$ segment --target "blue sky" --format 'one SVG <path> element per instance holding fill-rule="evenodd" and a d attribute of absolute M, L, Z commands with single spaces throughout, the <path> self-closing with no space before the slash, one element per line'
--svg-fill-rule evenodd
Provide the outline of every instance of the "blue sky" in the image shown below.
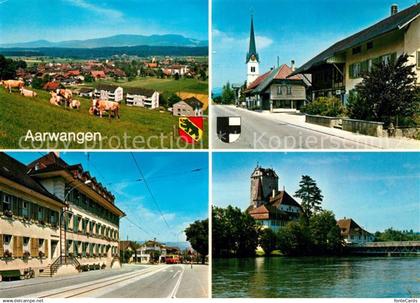
<path fill-rule="evenodd" d="M 219 88 L 228 81 L 232 83 L 243 83 L 246 79 L 246 71 L 245 58 L 248 47 L 250 24 L 250 14 L 254 14 L 255 32 L 257 36 L 257 50 L 260 56 L 260 74 L 277 64 L 277 56 L 280 56 L 280 64 L 285 63 L 290 65 L 290 60 L 295 60 L 298 67 L 334 43 L 375 23 L 389 16 L 391 4 L 398 3 L 400 11 L 416 3 L 416 0 L 319 0 L 315 1 L 311 0 L 213 0 L 213 13 L 212 17 L 213 29 L 213 88 Z"/>
<path fill-rule="evenodd" d="M 298 188 L 298 184 L 302 175 L 308 175 L 315 179 L 324 196 L 323 208 L 331 210 L 335 213 L 337 219 L 345 217 L 354 219 L 358 223 L 369 231 L 373 232 L 391 227 L 398 229 L 411 229 L 420 232 L 420 153 L 261 153 L 227 153 L 213 153 L 213 197 L 214 205 L 225 207 L 230 204 L 239 207 L 244 210 L 249 204 L 250 198 L 250 176 L 259 161 L 260 166 L 273 168 L 279 176 L 279 189 L 285 188 L 288 193 L 293 195 Z"/>
<path fill-rule="evenodd" d="M 208 40 L 208 0 L 173 0 L 169 1 L 163 0 L 79 0 L 0 0 L 0 43 L 24 42 L 41 39 L 56 41 L 105 37 L 116 34 L 181 34 L 187 37 Z"/>
<path fill-rule="evenodd" d="M 86 153 L 72 152 L 63 152 L 59 155 L 69 164 L 81 163 L 85 169 L 89 171 L 116 196 L 116 205 L 126 213 L 129 220 L 147 231 L 147 234 L 124 218 L 121 220 L 120 237 L 125 240 L 128 234 L 129 239 L 142 241 L 156 237 L 158 241 L 171 242 L 185 241 L 185 235 L 183 231 L 189 224 L 199 219 L 204 219 L 208 217 L 208 154 L 204 152 L 151 152 L 133 153 L 145 176 L 164 216 L 170 228 L 166 226 L 150 196 L 143 182 L 136 182 L 140 177 L 130 153 L 117 152 L 113 153 L 102 152 L 90 153 L 90 160 L 88 165 Z M 41 153 L 7 153 L 25 164 L 41 157 Z M 201 168 L 197 173 L 190 171 Z"/>

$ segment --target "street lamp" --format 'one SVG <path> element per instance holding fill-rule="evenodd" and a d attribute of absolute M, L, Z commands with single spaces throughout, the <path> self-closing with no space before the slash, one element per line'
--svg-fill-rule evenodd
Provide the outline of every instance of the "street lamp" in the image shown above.
<path fill-rule="evenodd" d="M 59 233 L 60 239 L 60 258 L 64 257 L 63 256 L 63 254 L 62 247 L 63 249 L 62 240 L 63 242 L 62 235 L 62 229 L 64 214 L 69 212 L 68 205 L 66 201 L 67 198 L 70 193 L 75 189 L 83 185 L 87 185 L 93 182 L 91 180 L 87 180 L 80 184 L 79 184 L 71 188 L 64 197 L 65 206 L 60 213 L 59 218 L 59 229 L 60 235 Z M 66 254 L 67 251 L 67 239 L 64 244 L 64 248 Z M 65 237 L 66 231 L 66 227 L 64 227 L 64 238 L 67 238 Z M 65 258 L 67 258 L 67 256 L 65 253 Z M 65 263 L 67 263 L 67 260 L 65 260 Z"/>

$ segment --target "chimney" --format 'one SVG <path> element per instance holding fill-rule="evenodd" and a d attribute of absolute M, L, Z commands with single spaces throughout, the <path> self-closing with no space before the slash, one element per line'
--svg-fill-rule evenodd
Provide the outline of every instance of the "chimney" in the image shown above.
<path fill-rule="evenodd" d="M 396 4 L 392 4 L 391 7 L 391 16 L 392 16 L 398 13 L 398 5 Z"/>
<path fill-rule="evenodd" d="M 294 73 L 295 70 L 295 60 L 291 60 L 291 68 Z"/>

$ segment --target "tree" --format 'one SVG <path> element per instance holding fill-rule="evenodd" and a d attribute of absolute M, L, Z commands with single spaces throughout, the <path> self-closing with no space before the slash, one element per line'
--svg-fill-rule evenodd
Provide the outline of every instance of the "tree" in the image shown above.
<path fill-rule="evenodd" d="M 390 59 L 389 62 L 381 62 L 374 64 L 372 70 L 364 74 L 362 82 L 356 86 L 354 94 L 349 102 L 348 106 L 349 116 L 354 119 L 369 120 L 384 122 L 388 126 L 391 122 L 398 126 L 400 118 L 409 118 L 414 119 L 415 114 L 419 111 L 420 105 L 420 93 L 418 88 L 416 88 L 416 80 L 415 65 L 408 64 L 408 54 L 402 54 L 396 59 Z"/>
<path fill-rule="evenodd" d="M 182 100 L 177 94 L 173 93 L 172 95 L 168 97 L 167 102 L 168 100 L 168 105 L 169 107 L 173 107 L 174 104 Z"/>
<path fill-rule="evenodd" d="M 310 176 L 304 175 L 299 183 L 300 189 L 296 191 L 294 196 L 300 198 L 302 201 L 301 205 L 303 209 L 304 214 L 307 219 L 310 219 L 313 214 L 318 212 L 322 210 L 321 206 L 320 206 L 323 199 L 321 192 L 316 183 Z"/>
<path fill-rule="evenodd" d="M 277 247 L 278 238 L 275 232 L 270 228 L 265 228 L 260 232 L 260 236 L 259 243 L 262 249 L 263 249 L 266 256 L 269 256 L 273 250 L 275 250 Z"/>
<path fill-rule="evenodd" d="M 341 249 L 342 245 L 341 232 L 334 215 L 331 211 L 323 211 L 313 215 L 310 220 L 309 225 L 310 236 L 311 240 L 312 254 L 316 254 L 321 255 L 338 253 Z"/>
<path fill-rule="evenodd" d="M 86 74 L 88 75 L 84 76 L 84 81 L 89 83 L 94 82 L 94 79 L 92 75 L 90 74 Z"/>
<path fill-rule="evenodd" d="M 230 83 L 228 81 L 227 84 L 223 86 L 222 93 L 222 102 L 225 104 L 233 104 L 235 101 L 235 94 L 231 87 Z"/>
<path fill-rule="evenodd" d="M 17 78 L 16 77 L 16 66 L 15 62 L 11 59 L 8 59 L 6 58 L 2 55 L 0 55 L 0 80 L 4 80 Z"/>
<path fill-rule="evenodd" d="M 281 252 L 285 255 L 298 256 L 307 255 L 311 244 L 309 232 L 307 225 L 301 222 L 297 221 L 291 221 L 284 227 L 279 230 L 277 235 L 278 237 L 278 245 Z"/>
<path fill-rule="evenodd" d="M 226 208 L 213 207 L 212 216 L 212 233 L 213 237 L 212 241 L 213 257 L 221 257 L 232 256 L 241 257 L 254 256 L 258 244 L 259 226 L 255 220 L 247 213 L 242 211 L 236 207 L 229 206 Z"/>
<path fill-rule="evenodd" d="M 205 262 L 205 258 L 208 254 L 209 249 L 208 236 L 208 227 L 209 223 L 207 218 L 206 220 L 198 220 L 191 224 L 186 228 L 185 233 L 187 237 L 187 241 L 189 241 L 193 249 L 197 251 L 201 256 L 203 265 Z"/>
<path fill-rule="evenodd" d="M 44 82 L 41 77 L 37 77 L 33 78 L 33 79 L 31 84 L 32 88 L 39 89 L 41 89 L 45 83 Z"/>
<path fill-rule="evenodd" d="M 174 77 L 175 80 L 179 80 L 180 79 L 180 75 L 177 73 L 175 73 L 173 77 Z"/>

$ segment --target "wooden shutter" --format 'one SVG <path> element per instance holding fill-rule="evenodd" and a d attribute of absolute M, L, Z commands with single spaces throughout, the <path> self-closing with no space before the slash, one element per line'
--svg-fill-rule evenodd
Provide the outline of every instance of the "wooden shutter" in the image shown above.
<path fill-rule="evenodd" d="M 31 256 L 38 256 L 39 252 L 39 239 L 35 238 L 31 238 L 30 243 L 31 241 Z"/>
<path fill-rule="evenodd" d="M 14 196 L 12 196 L 11 203 L 12 204 L 11 207 L 12 211 L 14 215 L 18 215 L 18 198 Z"/>
<path fill-rule="evenodd" d="M 19 236 L 14 236 L 14 242 L 13 247 L 14 252 L 13 252 L 16 257 L 23 257 L 23 237 Z"/>
<path fill-rule="evenodd" d="M 48 246 L 49 241 L 50 240 L 46 239 L 44 241 L 44 247 L 45 257 L 48 258 L 48 254 L 49 250 L 48 252 L 49 248 L 49 244 Z"/>
<path fill-rule="evenodd" d="M 4 253 L 4 247 L 3 238 L 3 234 L 0 234 L 0 257 L 3 257 Z"/>

